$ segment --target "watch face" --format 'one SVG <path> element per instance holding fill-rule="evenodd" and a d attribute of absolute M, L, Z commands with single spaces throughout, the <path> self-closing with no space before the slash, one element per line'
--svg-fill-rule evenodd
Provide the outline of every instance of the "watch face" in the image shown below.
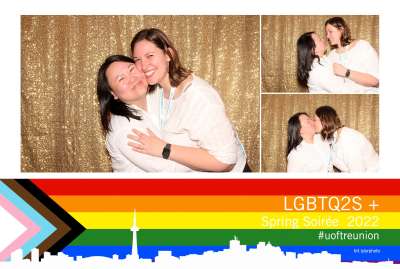
<path fill-rule="evenodd" d="M 166 144 L 164 148 L 163 149 L 162 155 L 164 159 L 168 159 L 170 154 L 170 150 L 171 144 Z"/>

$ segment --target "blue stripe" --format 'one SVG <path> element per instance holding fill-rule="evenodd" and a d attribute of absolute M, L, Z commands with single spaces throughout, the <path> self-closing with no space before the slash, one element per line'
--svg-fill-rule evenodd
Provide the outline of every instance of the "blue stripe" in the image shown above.
<path fill-rule="evenodd" d="M 16 207 L 20 210 L 32 221 L 38 226 L 40 227 L 40 231 L 29 240 L 22 246 L 23 256 L 27 255 L 32 249 L 36 247 L 41 243 L 57 229 L 25 201 L 20 197 L 6 185 L 0 181 L 0 193 Z"/>
<path fill-rule="evenodd" d="M 341 260 L 346 262 L 355 261 L 371 261 L 375 262 L 382 261 L 400 261 L 400 246 L 285 246 L 281 247 L 282 251 L 287 252 L 306 253 L 304 252 L 315 253 L 321 253 L 323 250 L 331 254 L 341 254 Z M 372 253 L 367 253 L 369 251 Z"/>
<path fill-rule="evenodd" d="M 154 259 L 158 255 L 158 251 L 171 251 L 173 256 L 177 257 L 192 254 L 202 254 L 207 251 L 219 251 L 223 250 L 227 248 L 227 246 L 170 246 L 139 246 L 138 249 L 139 257 L 145 259 Z M 113 254 L 117 254 L 120 259 L 124 259 L 126 255 L 131 253 L 131 246 L 67 246 L 62 252 L 67 255 L 73 257 L 80 256 L 84 257 L 95 256 L 103 256 L 111 258 Z"/>
<path fill-rule="evenodd" d="M 400 261 L 400 246 L 321 246 L 283 246 L 281 248 L 283 252 L 294 252 L 298 254 L 307 252 L 312 253 L 320 253 L 325 251 L 331 254 L 342 254 L 342 261 L 371 261 L 375 262 L 380 261 Z M 173 256 L 177 257 L 192 254 L 201 254 L 207 251 L 221 251 L 228 248 L 225 246 L 143 246 L 139 246 L 138 250 L 140 258 L 153 259 L 157 256 L 158 251 L 171 251 Z M 117 254 L 120 259 L 124 259 L 126 255 L 131 253 L 131 246 L 68 246 L 63 251 L 64 254 L 74 257 L 79 256 L 85 257 L 94 256 L 103 256 L 111 258 L 113 254 Z M 380 253 L 362 253 L 362 250 L 374 250 Z M 255 246 L 248 246 L 248 249 L 255 248 Z M 358 252 L 354 250 L 360 250 Z"/>

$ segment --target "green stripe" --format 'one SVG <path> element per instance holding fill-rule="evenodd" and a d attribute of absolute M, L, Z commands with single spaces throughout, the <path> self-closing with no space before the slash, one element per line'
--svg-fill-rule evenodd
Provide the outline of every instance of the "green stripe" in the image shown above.
<path fill-rule="evenodd" d="M 269 242 L 273 245 L 292 246 L 327 246 L 332 245 L 336 246 L 363 245 L 396 246 L 400 245 L 400 230 L 391 229 L 369 230 L 367 231 L 378 235 L 380 239 L 374 240 L 359 239 L 357 240 L 319 240 L 318 235 L 320 231 L 335 233 L 338 231 L 344 233 L 363 233 L 368 230 L 314 230 L 310 229 L 294 230 L 267 230 L 251 229 L 235 230 L 227 229 L 213 230 L 207 229 L 203 230 L 181 229 L 177 230 L 173 229 L 146 229 L 138 231 L 138 244 L 142 246 L 221 246 L 228 245 L 230 240 L 236 236 L 242 244 L 249 245 L 256 245 L 259 241 Z M 131 245 L 131 230 L 95 229 L 91 229 L 84 232 L 69 245 L 74 246 L 127 246 Z"/>

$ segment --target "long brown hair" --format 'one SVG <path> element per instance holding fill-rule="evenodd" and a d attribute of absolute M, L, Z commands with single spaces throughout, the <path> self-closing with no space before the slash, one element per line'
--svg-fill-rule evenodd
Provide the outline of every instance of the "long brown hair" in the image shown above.
<path fill-rule="evenodd" d="M 134 51 L 134 47 L 139 41 L 146 40 L 154 44 L 166 54 L 170 57 L 169 67 L 169 79 L 172 86 L 176 87 L 188 77 L 191 73 L 191 71 L 187 69 L 181 64 L 178 53 L 171 40 L 167 36 L 164 32 L 159 29 L 155 28 L 148 28 L 140 31 L 134 36 L 131 42 L 131 49 L 132 55 Z M 156 85 L 150 85 L 150 92 L 155 89 Z"/>
<path fill-rule="evenodd" d="M 343 47 L 348 45 L 354 40 L 351 38 L 351 34 L 350 29 L 345 21 L 342 17 L 332 17 L 325 22 L 325 27 L 329 24 L 341 31 L 342 34 L 341 35 L 340 42 Z M 339 46 L 335 45 L 331 45 L 332 48 L 336 48 Z"/>
<path fill-rule="evenodd" d="M 328 140 L 333 139 L 333 136 L 336 130 L 340 129 L 343 126 L 334 108 L 333 108 L 329 106 L 322 106 L 318 108 L 317 108 L 315 112 L 315 113 L 319 118 L 321 122 L 322 126 L 321 135 L 322 136 L 324 140 Z"/>

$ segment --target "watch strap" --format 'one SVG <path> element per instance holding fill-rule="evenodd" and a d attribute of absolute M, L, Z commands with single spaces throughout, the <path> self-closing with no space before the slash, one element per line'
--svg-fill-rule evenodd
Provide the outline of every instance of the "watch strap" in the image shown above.
<path fill-rule="evenodd" d="M 162 156 L 164 159 L 168 159 L 170 155 L 171 149 L 171 144 L 167 143 L 164 147 L 162 152 Z"/>

